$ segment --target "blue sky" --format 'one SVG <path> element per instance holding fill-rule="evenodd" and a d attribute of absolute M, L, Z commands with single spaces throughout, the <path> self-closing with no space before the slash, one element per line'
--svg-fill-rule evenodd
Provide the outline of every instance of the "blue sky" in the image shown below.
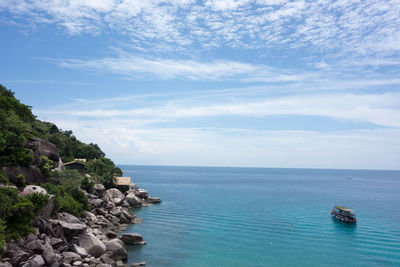
<path fill-rule="evenodd" d="M 64 129 L 71 129 L 82 141 L 98 143 L 116 163 L 134 164 L 230 166 L 389 169 L 400 169 L 400 4 L 396 1 L 297 1 L 275 0 L 138 1 L 134 0 L 45 0 L 39 1 L 17 0 L 0 0 L 0 82 L 14 91 L 23 102 L 32 106 L 39 119 L 52 121 Z"/>

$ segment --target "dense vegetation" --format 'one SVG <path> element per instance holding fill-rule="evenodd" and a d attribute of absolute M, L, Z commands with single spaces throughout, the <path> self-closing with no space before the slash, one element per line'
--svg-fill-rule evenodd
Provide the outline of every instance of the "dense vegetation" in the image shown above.
<path fill-rule="evenodd" d="M 30 107 L 21 103 L 15 98 L 14 93 L 0 84 L 0 184 L 11 184 L 2 169 L 7 166 L 29 166 L 34 164 L 32 151 L 24 147 L 29 138 L 35 136 L 47 140 L 56 145 L 59 155 L 64 163 L 72 161 L 76 158 L 83 158 L 87 159 L 86 165 L 87 175 L 83 175 L 75 170 L 52 171 L 54 162 L 45 156 L 40 157 L 41 163 L 38 167 L 43 175 L 47 178 L 48 182 L 41 184 L 49 193 L 55 195 L 56 199 L 54 212 L 67 212 L 80 217 L 82 211 L 89 208 L 89 203 L 83 189 L 89 192 L 92 190 L 94 183 L 102 183 L 108 188 L 115 187 L 115 176 L 122 176 L 122 172 L 110 159 L 105 158 L 105 154 L 95 143 L 86 144 L 76 139 L 72 132 L 59 129 L 55 124 L 38 120 L 32 113 Z M 48 196 L 35 194 L 25 196 L 20 194 L 16 188 L 8 187 L 0 187 L 0 251 L 6 241 L 12 238 L 16 240 L 34 230 L 32 223 L 35 215 L 47 204 Z M 13 183 L 19 188 L 25 187 L 25 178 L 22 174 Z"/>

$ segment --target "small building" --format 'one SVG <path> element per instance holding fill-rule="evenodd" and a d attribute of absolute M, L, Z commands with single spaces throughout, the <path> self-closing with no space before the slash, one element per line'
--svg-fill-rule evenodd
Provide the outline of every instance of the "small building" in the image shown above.
<path fill-rule="evenodd" d="M 71 170 L 76 170 L 83 174 L 87 173 L 86 172 L 85 162 L 75 160 L 67 163 L 65 163 L 63 165 L 64 167 Z"/>
<path fill-rule="evenodd" d="M 131 177 L 116 177 L 116 185 L 121 186 L 129 186 L 131 183 Z"/>

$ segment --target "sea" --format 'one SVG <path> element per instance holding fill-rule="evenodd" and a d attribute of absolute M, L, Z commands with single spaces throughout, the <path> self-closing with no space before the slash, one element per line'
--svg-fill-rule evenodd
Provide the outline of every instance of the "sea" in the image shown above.
<path fill-rule="evenodd" d="M 145 261 L 147 266 L 172 266 L 176 267 L 227 266 L 231 267 L 258 266 L 400 266 L 400 171 L 319 169 L 249 168 L 206 167 L 141 166 L 121 165 L 125 176 L 130 176 L 135 184 L 147 190 L 150 195 L 160 196 L 162 203 L 133 211 L 142 219 L 143 223 L 131 225 L 125 232 L 141 233 L 148 244 L 142 246 L 127 246 L 130 263 Z M 357 224 L 349 224 L 338 221 L 330 216 L 330 212 L 334 205 L 344 205 L 354 209 L 358 220 Z"/>

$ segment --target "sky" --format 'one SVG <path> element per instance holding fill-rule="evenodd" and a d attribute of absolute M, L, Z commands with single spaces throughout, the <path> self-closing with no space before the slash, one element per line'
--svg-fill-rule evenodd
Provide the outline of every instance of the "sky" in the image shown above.
<path fill-rule="evenodd" d="M 65 130 L 72 130 L 81 141 L 97 143 L 114 162 L 121 164 L 152 165 L 218 166 L 305 168 L 400 169 L 400 2 L 395 0 L 332 1 L 242 0 L 177 0 L 173 1 L 151 0 L 0 0 L 0 83 L 12 90 L 23 103 L 30 105 L 39 119 L 53 122 Z"/>

